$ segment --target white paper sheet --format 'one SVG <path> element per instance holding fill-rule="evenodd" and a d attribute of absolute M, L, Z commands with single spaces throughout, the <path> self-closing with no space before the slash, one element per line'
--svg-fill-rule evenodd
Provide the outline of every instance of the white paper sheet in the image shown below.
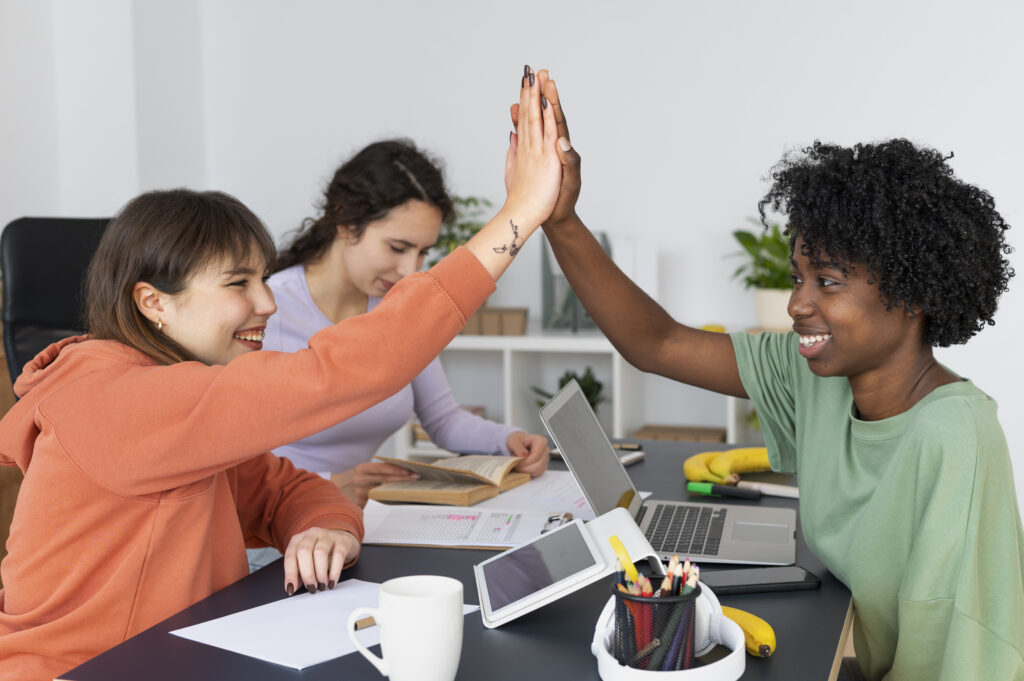
<path fill-rule="evenodd" d="M 422 505 L 388 505 L 370 500 L 364 509 L 365 544 L 390 544 L 459 547 L 475 546 L 501 548 L 517 546 L 540 534 L 548 524 L 552 514 L 545 511 L 526 511 L 465 507 Z"/>
<path fill-rule="evenodd" d="M 521 486 L 502 492 L 496 497 L 479 502 L 472 508 L 532 511 L 537 510 L 571 512 L 574 518 L 579 518 L 585 521 L 594 519 L 596 516 L 571 472 L 549 470 L 540 476 Z"/>
<path fill-rule="evenodd" d="M 284 666 L 301 669 L 354 652 L 355 648 L 345 631 L 349 614 L 358 607 L 378 605 L 379 584 L 350 579 L 338 584 L 334 589 L 313 594 L 305 593 L 171 632 L 178 636 Z M 355 632 L 361 643 L 370 647 L 379 643 L 380 627 L 372 626 Z M 464 614 L 477 611 L 479 606 L 464 605 Z"/>

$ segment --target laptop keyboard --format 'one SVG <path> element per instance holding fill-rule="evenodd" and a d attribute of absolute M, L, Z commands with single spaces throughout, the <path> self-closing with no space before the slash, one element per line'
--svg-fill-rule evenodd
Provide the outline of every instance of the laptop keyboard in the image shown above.
<path fill-rule="evenodd" d="M 685 556 L 696 555 L 718 555 L 727 509 L 703 505 L 697 506 L 685 506 L 666 504 L 657 504 L 653 510 L 653 515 L 646 531 L 647 538 L 656 552 Z"/>

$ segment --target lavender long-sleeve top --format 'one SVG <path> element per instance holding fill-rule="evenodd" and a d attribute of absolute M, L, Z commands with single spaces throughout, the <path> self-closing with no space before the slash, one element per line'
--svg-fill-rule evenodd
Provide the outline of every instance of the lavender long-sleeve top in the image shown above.
<path fill-rule="evenodd" d="M 414 411 L 435 444 L 450 451 L 508 455 L 506 444 L 509 434 L 519 429 L 488 421 L 461 409 L 454 399 L 439 359 L 435 358 L 411 383 L 394 395 L 361 413 L 314 435 L 274 450 L 275 455 L 289 458 L 297 467 L 319 473 L 337 473 L 369 461 L 386 439 L 405 424 Z M 269 281 L 278 306 L 278 312 L 268 321 L 263 349 L 291 352 L 306 348 L 311 335 L 332 324 L 316 305 L 309 290 L 302 265 L 296 265 L 273 275 Z M 369 298 L 367 311 L 372 310 L 381 299 Z"/>

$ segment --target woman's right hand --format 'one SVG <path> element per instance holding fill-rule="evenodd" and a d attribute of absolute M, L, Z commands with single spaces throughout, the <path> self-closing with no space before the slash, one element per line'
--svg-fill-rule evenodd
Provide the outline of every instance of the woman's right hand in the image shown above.
<path fill-rule="evenodd" d="M 340 490 L 361 507 L 365 507 L 368 500 L 369 491 L 378 485 L 388 482 L 404 482 L 416 480 L 419 476 L 403 468 L 382 462 L 368 462 L 359 464 L 353 468 L 332 475 L 331 480 Z"/>
<path fill-rule="evenodd" d="M 506 185 L 508 196 L 505 205 L 524 222 L 541 224 L 550 215 L 558 195 L 561 172 L 561 163 L 556 152 L 557 130 L 553 107 L 544 100 L 542 88 L 548 80 L 547 70 L 542 70 L 538 75 L 527 65 L 522 79 L 518 107 L 521 114 L 515 125 L 516 129 L 510 136 L 510 142 L 506 160 Z"/>
<path fill-rule="evenodd" d="M 541 82 L 527 65 L 521 81 L 518 121 L 515 132 L 511 134 L 506 160 L 505 176 L 508 195 L 501 209 L 484 227 L 466 242 L 465 246 L 480 262 L 494 280 L 498 279 L 518 253 L 527 240 L 550 215 L 557 199 L 561 182 L 561 161 L 556 150 L 557 132 L 553 108 L 541 99 Z"/>
<path fill-rule="evenodd" d="M 549 217 L 544 221 L 544 225 L 549 228 L 577 218 L 575 210 L 581 187 L 580 156 L 571 143 L 567 124 L 556 84 L 545 69 L 538 73 L 541 90 L 552 110 L 556 127 L 557 141 L 557 150 L 562 167 L 561 182 L 557 200 Z M 513 104 L 510 111 L 513 127 L 518 127 L 519 104 Z M 506 189 L 509 190 L 508 179 L 506 176 Z"/>

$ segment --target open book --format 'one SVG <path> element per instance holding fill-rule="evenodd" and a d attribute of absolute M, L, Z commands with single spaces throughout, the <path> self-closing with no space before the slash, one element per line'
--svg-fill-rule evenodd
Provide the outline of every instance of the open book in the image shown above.
<path fill-rule="evenodd" d="M 441 460 L 430 464 L 388 457 L 376 456 L 378 460 L 410 470 L 420 476 L 419 480 L 405 482 L 385 483 L 374 488 L 369 493 L 369 498 L 383 502 L 399 502 L 428 503 L 461 506 L 470 506 L 480 501 L 497 496 L 502 491 L 521 485 L 530 480 L 529 473 L 511 472 L 521 459 L 512 456 L 470 455 Z"/>

